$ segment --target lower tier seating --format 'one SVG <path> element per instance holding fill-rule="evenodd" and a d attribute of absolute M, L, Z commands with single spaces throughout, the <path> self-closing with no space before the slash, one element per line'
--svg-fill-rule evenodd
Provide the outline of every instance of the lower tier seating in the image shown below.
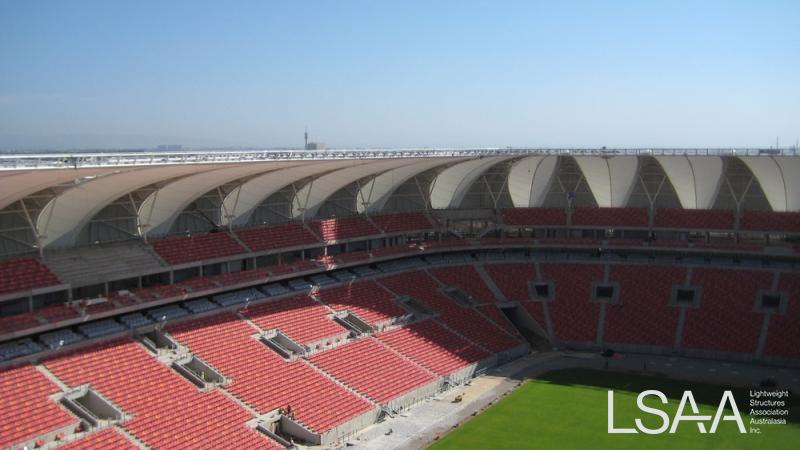
<path fill-rule="evenodd" d="M 472 266 L 450 266 L 452 267 L 433 268 L 429 270 L 439 281 L 445 285 L 456 287 L 472 297 L 478 303 L 494 303 L 496 300 L 494 295 L 481 278 L 476 269 Z"/>
<path fill-rule="evenodd" d="M 458 336 L 436 322 L 429 319 L 387 332 L 378 334 L 377 337 L 380 341 L 438 375 L 444 376 L 490 356 L 488 352 L 479 348 L 465 339 Z"/>
<path fill-rule="evenodd" d="M 417 365 L 399 356 L 372 337 L 366 337 L 314 355 L 310 359 L 314 364 L 344 383 L 379 403 L 385 404 L 390 401 L 436 380 L 436 376 Z"/>
<path fill-rule="evenodd" d="M 771 272 L 759 271 L 701 268 L 695 268 L 692 273 L 691 284 L 701 286 L 700 309 L 687 309 L 682 341 L 682 348 L 688 348 L 748 353 L 755 353 L 761 328 L 762 315 L 753 311 L 759 289 L 770 290 L 773 277 Z"/>
<path fill-rule="evenodd" d="M 377 281 L 399 295 L 408 295 L 426 304 L 440 314 L 439 318 L 446 326 L 450 328 L 493 353 L 498 353 L 522 345 L 522 342 L 504 333 L 493 323 L 471 308 L 463 307 L 439 291 L 440 287 L 432 277 L 423 271 L 415 271 L 381 278 Z"/>
<path fill-rule="evenodd" d="M 246 404 L 263 414 L 290 405 L 296 420 L 314 432 L 322 433 L 372 410 L 374 405 L 344 388 L 312 367 L 303 359 L 287 362 L 263 344 L 251 337 L 257 330 L 231 313 L 223 313 L 182 323 L 167 328 L 171 335 L 189 347 L 192 351 L 234 381 L 225 388 Z"/>
<path fill-rule="evenodd" d="M 603 281 L 603 265 L 594 264 L 541 263 L 540 267 L 542 278 L 548 281 L 553 281 L 555 293 L 553 301 L 547 303 L 555 337 L 562 341 L 571 341 L 594 342 L 596 339 L 600 308 L 598 304 L 590 302 L 592 292 L 592 282 Z"/>
<path fill-rule="evenodd" d="M 336 311 L 344 311 L 349 310 L 363 320 L 373 325 L 391 320 L 406 315 L 406 311 L 394 303 L 393 296 L 383 288 L 373 281 L 358 281 L 339 286 L 324 288 L 315 293 L 316 298 L 327 304 Z"/>
<path fill-rule="evenodd" d="M 139 447 L 134 444 L 125 436 L 113 428 L 106 428 L 101 431 L 93 433 L 62 446 L 58 450 L 103 450 L 107 449 L 122 450 L 137 450 Z"/>
<path fill-rule="evenodd" d="M 519 332 L 499 308 L 496 304 L 485 304 L 476 306 L 476 309 L 486 316 L 496 325 L 512 335 L 518 336 Z"/>
<path fill-rule="evenodd" d="M 331 312 L 322 305 L 305 295 L 297 295 L 249 306 L 242 312 L 261 328 L 265 330 L 277 328 L 298 343 L 304 345 L 327 338 L 340 337 L 347 334 L 347 330 L 339 325 L 330 318 Z"/>
<path fill-rule="evenodd" d="M 75 387 L 86 383 L 134 417 L 122 423 L 123 427 L 152 448 L 188 449 L 229 447 L 275 449 L 283 447 L 247 426 L 245 422 L 252 418 L 251 414 L 219 391 L 201 392 L 187 380 L 156 360 L 139 344 L 127 339 L 122 339 L 63 355 L 44 361 L 45 366 L 67 385 Z"/>
<path fill-rule="evenodd" d="M 505 297 L 510 301 L 521 301 L 528 300 L 532 297 L 529 291 L 529 282 L 536 279 L 536 273 L 535 266 L 531 263 L 493 263 L 484 265 L 485 269 Z"/>
<path fill-rule="evenodd" d="M 767 341 L 764 353 L 768 356 L 774 356 L 788 358 L 800 358 L 800 352 L 800 306 L 800 273 L 781 273 L 778 288 L 789 296 L 785 314 L 772 314 L 770 318 Z"/>
<path fill-rule="evenodd" d="M 649 345 L 669 347 L 674 344 L 680 308 L 668 306 L 673 285 L 683 285 L 686 275 L 686 269 L 673 267 L 618 265 L 612 265 L 609 275 L 609 279 L 619 284 L 619 297 L 621 304 L 606 304 L 604 342 Z"/>
<path fill-rule="evenodd" d="M 70 414 L 53 400 L 48 397 L 60 391 L 59 387 L 33 366 L 28 364 L 9 369 L 4 369 L 0 374 L 0 402 L 3 418 L 0 422 L 0 448 L 10 448 L 14 445 L 34 439 L 41 435 L 67 427 L 77 427 L 79 423 L 78 419 Z"/>

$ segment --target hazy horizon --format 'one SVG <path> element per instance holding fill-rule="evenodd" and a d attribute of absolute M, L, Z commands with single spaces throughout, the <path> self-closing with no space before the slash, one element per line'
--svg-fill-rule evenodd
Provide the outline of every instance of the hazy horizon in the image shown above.
<path fill-rule="evenodd" d="M 494 2 L 234 2 L 224 5 L 208 2 L 107 2 L 5 1 L 0 6 L 0 150 L 148 149 L 165 143 L 191 148 L 301 148 L 305 126 L 311 139 L 335 147 L 492 147 L 565 148 L 748 147 L 793 146 L 800 135 L 800 26 L 800 3 L 789 1 L 749 2 L 610 2 L 606 3 Z"/>

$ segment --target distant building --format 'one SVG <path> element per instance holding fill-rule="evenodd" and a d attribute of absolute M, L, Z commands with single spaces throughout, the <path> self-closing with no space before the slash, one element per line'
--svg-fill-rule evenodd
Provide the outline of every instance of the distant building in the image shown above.
<path fill-rule="evenodd" d="M 306 144 L 306 150 L 324 150 L 326 147 L 324 143 L 318 142 L 309 142 L 307 143 Z"/>
<path fill-rule="evenodd" d="M 169 145 L 158 145 L 156 149 L 159 151 L 179 151 L 183 150 L 182 145 L 171 144 Z"/>

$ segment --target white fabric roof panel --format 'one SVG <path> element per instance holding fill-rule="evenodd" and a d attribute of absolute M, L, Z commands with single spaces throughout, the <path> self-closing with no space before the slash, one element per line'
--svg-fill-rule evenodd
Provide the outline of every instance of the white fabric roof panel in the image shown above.
<path fill-rule="evenodd" d="M 304 186 L 297 192 L 293 207 L 293 214 L 294 218 L 307 217 L 313 217 L 326 200 L 338 190 L 362 178 L 396 168 L 412 164 L 417 161 L 412 159 L 392 159 L 388 160 L 373 160 L 335 171 L 319 177 Z"/>
<path fill-rule="evenodd" d="M 723 159 L 718 156 L 655 156 L 674 188 L 683 208 L 688 209 L 708 209 L 712 207 L 722 181 L 723 171 Z"/>
<path fill-rule="evenodd" d="M 302 163 L 298 166 L 278 170 L 252 178 L 227 195 L 223 202 L 222 225 L 228 226 L 231 222 L 237 226 L 242 226 L 248 223 L 255 209 L 268 198 L 285 187 L 302 179 L 352 165 L 353 161 L 330 161 L 328 162 Z M 231 215 L 230 219 L 225 215 Z"/>
<path fill-rule="evenodd" d="M 606 157 L 576 156 L 575 159 L 583 174 L 590 188 L 599 207 L 625 207 L 631 194 L 638 172 L 638 156 L 616 156 Z"/>
<path fill-rule="evenodd" d="M 515 207 L 540 207 L 544 202 L 555 174 L 558 161 L 558 156 L 530 156 L 520 160 L 513 165 L 508 176 L 508 188 L 510 196 Z"/>
<path fill-rule="evenodd" d="M 496 156 L 469 160 L 452 166 L 441 172 L 434 181 L 431 190 L 431 207 L 435 209 L 456 208 L 458 207 L 469 189 L 478 178 L 492 166 L 503 161 L 513 158 L 514 157 Z"/>
<path fill-rule="evenodd" d="M 800 211 L 800 158 L 784 156 L 773 156 L 768 158 L 762 157 L 744 157 L 740 158 L 748 167 L 758 181 L 770 205 L 774 211 L 785 212 L 793 212 Z"/>
<path fill-rule="evenodd" d="M 154 183 L 189 174 L 212 170 L 219 167 L 214 165 L 200 166 L 166 166 L 141 168 L 110 175 L 79 184 L 65 191 L 47 204 L 37 219 L 36 227 L 42 247 L 55 246 L 74 246 L 79 231 L 99 212 L 110 203 L 126 194 Z"/>
<path fill-rule="evenodd" d="M 436 158 L 430 159 L 387 171 L 373 178 L 371 182 L 361 187 L 358 198 L 369 203 L 369 207 L 365 206 L 360 200 L 357 205 L 358 212 L 362 214 L 365 210 L 369 212 L 377 212 L 381 211 L 393 193 L 404 183 L 417 175 L 439 166 L 455 162 L 461 161 L 465 158 Z"/>
<path fill-rule="evenodd" d="M 167 234 L 180 213 L 196 199 L 212 189 L 235 180 L 292 165 L 294 163 L 269 162 L 261 163 L 245 164 L 222 168 L 189 176 L 179 179 L 164 186 L 152 194 L 139 207 L 139 221 L 142 228 L 142 233 L 151 236 L 159 236 Z"/>
<path fill-rule="evenodd" d="M 87 169 L 47 170 L 28 171 L 5 173 L 0 173 L 0 210 L 30 195 L 48 188 L 73 180 L 78 184 L 90 180 L 86 177 L 92 178 L 115 172 L 127 171 L 131 169 L 109 168 L 92 168 Z"/>

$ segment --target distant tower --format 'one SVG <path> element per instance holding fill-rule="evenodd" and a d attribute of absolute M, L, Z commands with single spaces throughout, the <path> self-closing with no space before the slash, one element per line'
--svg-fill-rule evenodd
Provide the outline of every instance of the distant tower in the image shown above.
<path fill-rule="evenodd" d="M 307 127 L 306 127 L 304 135 L 305 141 L 304 145 L 304 149 L 308 149 L 308 136 Z"/>

